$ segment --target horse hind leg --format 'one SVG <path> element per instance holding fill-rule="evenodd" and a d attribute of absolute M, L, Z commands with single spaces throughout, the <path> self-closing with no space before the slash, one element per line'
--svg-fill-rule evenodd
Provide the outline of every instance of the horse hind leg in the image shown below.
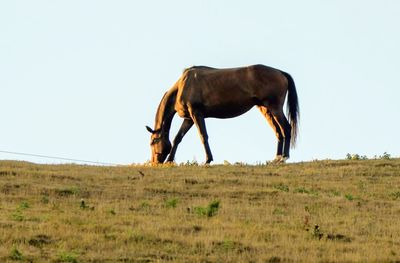
<path fill-rule="evenodd" d="M 283 149 L 283 153 L 282 158 L 283 156 L 283 162 L 287 160 L 289 157 L 290 146 L 291 136 L 291 126 L 289 122 L 284 114 L 282 109 L 276 110 L 272 109 L 271 112 L 276 123 L 277 123 L 280 128 L 281 132 L 283 136 L 284 145 Z"/>
<path fill-rule="evenodd" d="M 284 141 L 284 137 L 281 128 L 268 108 L 264 106 L 258 106 L 258 107 L 260 111 L 266 119 L 269 124 L 273 129 L 277 138 L 277 149 L 276 156 L 273 162 L 279 162 L 277 163 L 284 161 L 284 158 L 282 154 L 283 152 Z"/>

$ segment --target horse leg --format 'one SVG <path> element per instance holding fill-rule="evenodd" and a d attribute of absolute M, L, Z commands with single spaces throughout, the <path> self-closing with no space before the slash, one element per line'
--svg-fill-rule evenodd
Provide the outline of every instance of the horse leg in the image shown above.
<path fill-rule="evenodd" d="M 273 129 L 275 132 L 277 139 L 277 150 L 275 160 L 279 162 L 282 158 L 283 147 L 284 143 L 284 138 L 279 125 L 276 121 L 267 107 L 263 106 L 258 106 L 258 107 L 260 111 L 264 116 L 269 124 Z"/>
<path fill-rule="evenodd" d="M 190 113 L 193 121 L 197 127 L 200 137 L 205 149 L 206 155 L 206 164 L 209 164 L 212 160 L 213 162 L 213 158 L 208 142 L 208 136 L 205 123 L 204 118 L 201 113 L 199 113 L 191 111 Z"/>
<path fill-rule="evenodd" d="M 174 160 L 176 151 L 179 144 L 182 140 L 182 139 L 185 135 L 190 129 L 192 127 L 193 123 L 192 119 L 184 119 L 184 120 L 175 138 L 174 139 L 172 148 L 167 160 L 167 162 L 173 162 Z"/>
<path fill-rule="evenodd" d="M 278 110 L 271 110 L 272 116 L 273 114 L 274 119 L 278 124 L 281 129 L 282 134 L 284 138 L 283 156 L 283 160 L 281 161 L 284 161 L 289 158 L 289 154 L 291 137 L 291 126 L 284 114 L 281 108 Z"/>

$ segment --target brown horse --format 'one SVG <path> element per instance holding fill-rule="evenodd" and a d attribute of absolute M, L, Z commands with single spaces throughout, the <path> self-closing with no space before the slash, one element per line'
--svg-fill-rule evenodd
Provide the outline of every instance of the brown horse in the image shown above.
<path fill-rule="evenodd" d="M 195 123 L 206 151 L 206 164 L 210 163 L 213 159 L 208 142 L 208 137 L 204 119 L 209 117 L 218 118 L 232 118 L 240 115 L 250 110 L 253 106 L 257 106 L 274 130 L 278 140 L 275 162 L 284 162 L 289 156 L 290 143 L 293 147 L 296 140 L 298 126 L 299 108 L 297 94 L 293 79 L 288 73 L 262 65 L 253 65 L 253 66 L 225 69 L 218 69 L 202 66 L 196 66 L 186 69 L 170 90 L 165 93 L 159 105 L 155 119 L 154 130 L 147 126 L 147 130 L 151 133 L 152 164 L 164 163 L 168 155 L 167 162 L 173 162 L 177 148 L 183 137 Z M 184 120 L 171 146 L 169 135 L 171 123 L 176 112 Z M 285 116 L 283 110 L 286 95 L 288 93 L 287 112 L 290 123 Z"/>

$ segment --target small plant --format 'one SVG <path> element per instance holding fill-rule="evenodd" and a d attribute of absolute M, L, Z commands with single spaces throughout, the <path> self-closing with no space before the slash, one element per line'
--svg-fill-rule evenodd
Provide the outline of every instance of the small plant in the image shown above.
<path fill-rule="evenodd" d="M 24 260 L 24 256 L 23 255 L 18 249 L 14 247 L 11 251 L 9 258 L 12 260 L 19 261 L 20 261 Z"/>
<path fill-rule="evenodd" d="M 315 225 L 314 229 L 312 235 L 313 233 L 313 237 L 318 239 L 320 240 L 323 236 L 324 235 L 321 231 L 319 225 Z"/>
<path fill-rule="evenodd" d="M 31 238 L 28 242 L 29 245 L 40 248 L 44 246 L 45 245 L 51 244 L 53 241 L 50 236 L 42 234 L 40 234 Z"/>
<path fill-rule="evenodd" d="M 225 160 L 224 159 L 223 165 L 228 166 L 232 164 L 229 162 L 230 161 Z"/>
<path fill-rule="evenodd" d="M 394 200 L 399 199 L 400 199 L 400 191 L 396 192 L 392 192 L 390 195 Z"/>
<path fill-rule="evenodd" d="M 18 208 L 22 210 L 29 208 L 30 208 L 30 206 L 28 202 L 24 201 L 22 202 L 21 202 Z"/>
<path fill-rule="evenodd" d="M 385 152 L 384 151 L 383 155 L 379 156 L 379 159 L 387 160 L 391 159 L 391 155 L 389 153 Z"/>
<path fill-rule="evenodd" d="M 95 208 L 96 207 L 92 206 L 87 205 L 87 204 L 83 198 L 80 200 L 80 208 L 84 210 L 87 209 L 91 210 L 92 211 L 95 209 Z"/>
<path fill-rule="evenodd" d="M 222 243 L 222 248 L 226 251 L 234 250 L 235 248 L 235 242 L 231 241 L 233 240 L 225 239 Z"/>
<path fill-rule="evenodd" d="M 70 188 L 56 189 L 55 192 L 60 196 L 65 196 L 63 197 L 74 195 L 78 195 L 81 191 L 79 187 L 68 187 Z"/>
<path fill-rule="evenodd" d="M 140 208 L 149 208 L 150 206 L 150 205 L 147 201 L 143 201 L 140 205 Z"/>
<path fill-rule="evenodd" d="M 84 199 L 81 199 L 80 203 L 80 207 L 81 209 L 85 209 L 89 207 L 87 206 Z"/>
<path fill-rule="evenodd" d="M 293 191 L 296 193 L 302 193 L 311 195 L 318 196 L 318 191 L 314 189 L 309 189 L 302 187 L 298 188 L 297 188 Z"/>
<path fill-rule="evenodd" d="M 186 163 L 181 163 L 180 166 L 199 166 L 199 165 L 196 159 L 194 159 L 191 161 L 187 160 Z"/>
<path fill-rule="evenodd" d="M 41 201 L 41 203 L 46 204 L 50 203 L 49 202 L 49 197 L 47 195 L 43 195 L 45 196 L 42 196 Z"/>
<path fill-rule="evenodd" d="M 352 201 L 354 200 L 354 198 L 352 194 L 346 194 L 345 197 L 347 200 Z"/>
<path fill-rule="evenodd" d="M 275 208 L 273 211 L 273 215 L 286 215 L 287 214 L 285 210 L 279 208 Z"/>
<path fill-rule="evenodd" d="M 366 155 L 353 154 L 347 153 L 346 158 L 348 160 L 366 160 L 368 159 Z"/>
<path fill-rule="evenodd" d="M 194 210 L 194 213 L 200 216 L 204 216 L 211 217 L 217 214 L 220 204 L 219 200 L 215 200 L 211 202 L 210 202 L 207 207 L 194 207 L 193 212 Z"/>
<path fill-rule="evenodd" d="M 341 195 L 341 193 L 337 190 L 332 190 L 330 191 L 331 195 L 336 196 L 336 197 Z"/>
<path fill-rule="evenodd" d="M 24 221 L 25 219 L 25 217 L 20 213 L 22 212 L 18 211 L 15 213 L 11 215 L 13 216 L 11 216 L 13 220 L 20 222 Z"/>
<path fill-rule="evenodd" d="M 277 184 L 273 186 L 274 188 L 285 192 L 289 192 L 289 187 L 286 185 L 282 183 L 278 183 L 280 184 Z"/>
<path fill-rule="evenodd" d="M 116 213 L 114 209 L 110 209 L 109 212 L 111 215 L 116 215 Z"/>
<path fill-rule="evenodd" d="M 58 255 L 58 260 L 59 262 L 74 263 L 78 263 L 78 255 L 74 253 L 68 252 L 60 252 Z"/>
<path fill-rule="evenodd" d="M 176 208 L 179 201 L 179 199 L 177 198 L 171 198 L 165 201 L 165 207 L 168 208 Z"/>

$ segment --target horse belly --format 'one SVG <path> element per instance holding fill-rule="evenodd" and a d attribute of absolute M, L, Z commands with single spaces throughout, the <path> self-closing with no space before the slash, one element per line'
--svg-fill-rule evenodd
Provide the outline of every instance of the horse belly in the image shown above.
<path fill-rule="evenodd" d="M 223 104 L 214 106 L 210 106 L 205 109 L 205 117 L 222 118 L 231 118 L 239 116 L 245 113 L 251 109 L 254 105 L 254 103 L 247 103 L 245 104 Z"/>

